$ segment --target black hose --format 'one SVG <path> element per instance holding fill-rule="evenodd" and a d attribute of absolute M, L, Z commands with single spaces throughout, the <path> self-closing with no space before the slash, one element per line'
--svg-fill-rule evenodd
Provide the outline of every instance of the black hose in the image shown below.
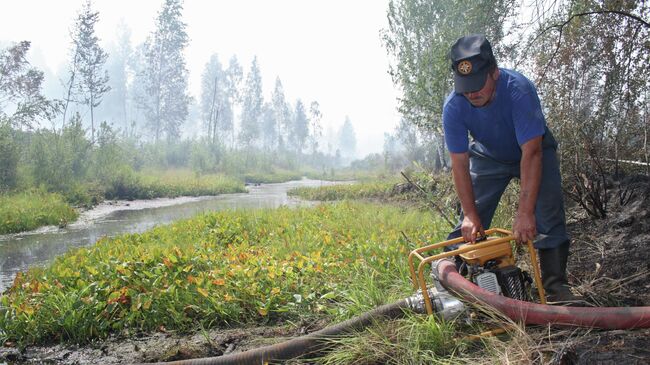
<path fill-rule="evenodd" d="M 404 314 L 404 309 L 408 308 L 407 300 L 403 299 L 394 303 L 381 306 L 346 321 L 325 328 L 315 332 L 280 343 L 238 353 L 215 357 L 183 360 L 159 363 L 156 364 L 175 365 L 235 365 L 264 364 L 273 361 L 288 360 L 305 354 L 319 351 L 327 344 L 325 340 L 330 337 L 369 325 L 378 317 L 398 318 Z"/>

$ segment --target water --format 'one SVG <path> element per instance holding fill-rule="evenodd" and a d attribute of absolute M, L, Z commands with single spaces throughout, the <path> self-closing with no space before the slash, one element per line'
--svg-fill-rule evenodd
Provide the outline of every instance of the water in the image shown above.
<path fill-rule="evenodd" d="M 0 236 L 0 293 L 10 287 L 17 272 L 25 271 L 32 266 L 45 264 L 57 256 L 63 254 L 72 248 L 92 245 L 101 237 L 118 235 L 124 233 L 136 233 L 145 231 L 157 225 L 162 225 L 181 219 L 191 217 L 197 214 L 216 210 L 248 208 L 269 208 L 311 204 L 296 198 L 288 197 L 286 191 L 295 187 L 331 185 L 331 181 L 305 180 L 248 187 L 249 193 L 223 195 L 211 197 L 164 199 L 148 201 L 123 202 L 119 205 L 104 204 L 91 211 L 84 213 L 77 222 L 65 228 L 47 227 L 34 231 L 13 235 Z"/>

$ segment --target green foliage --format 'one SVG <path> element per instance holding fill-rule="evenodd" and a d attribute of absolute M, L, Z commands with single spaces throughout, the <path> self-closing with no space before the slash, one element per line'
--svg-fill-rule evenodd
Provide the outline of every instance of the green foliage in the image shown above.
<path fill-rule="evenodd" d="M 14 132 L 8 124 L 1 120 L 0 121 L 0 192 L 6 191 L 16 187 L 17 179 L 17 169 L 20 156 L 19 153 L 19 145 L 15 142 Z"/>
<path fill-rule="evenodd" d="M 55 340 L 70 340 L 82 343 L 114 333 L 155 330 L 163 326 L 170 330 L 188 330 L 242 322 L 265 322 L 309 316 L 347 318 L 366 308 L 404 296 L 411 291 L 406 261 L 408 252 L 413 248 L 403 238 L 402 232 L 418 242 L 435 242 L 446 234 L 431 214 L 383 205 L 345 203 L 334 205 L 322 205 L 313 208 L 215 212 L 154 229 L 144 233 L 102 239 L 94 246 L 71 251 L 44 268 L 35 268 L 17 276 L 13 285 L 0 299 L 0 324 L 4 339 L 26 344 Z M 369 288 L 373 294 L 363 298 Z"/>
<path fill-rule="evenodd" d="M 88 167 L 92 161 L 92 147 L 90 141 L 86 138 L 80 115 L 77 113 L 65 127 L 59 132 L 53 132 L 46 130 L 41 130 L 33 134 L 30 145 L 30 156 L 29 160 L 35 184 L 45 186 L 48 190 L 66 193 L 71 187 L 81 182 L 86 176 Z"/>
<path fill-rule="evenodd" d="M 77 217 L 78 213 L 66 203 L 61 195 L 57 194 L 52 194 L 36 190 L 8 195 L 0 195 L 0 234 L 13 233 L 34 229 L 46 225 L 55 225 L 64 226 L 69 222 L 74 221 Z"/>

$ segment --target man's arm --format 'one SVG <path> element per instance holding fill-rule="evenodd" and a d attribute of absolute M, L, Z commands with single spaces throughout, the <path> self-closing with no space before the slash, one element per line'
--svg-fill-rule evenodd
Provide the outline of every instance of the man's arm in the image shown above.
<path fill-rule="evenodd" d="M 522 152 L 522 156 L 520 164 L 521 182 L 521 189 L 518 209 L 514 220 L 513 229 L 516 240 L 521 243 L 535 239 L 536 233 L 535 206 L 539 190 L 542 172 L 542 140 L 543 136 L 539 136 L 528 141 L 521 146 Z"/>
<path fill-rule="evenodd" d="M 484 235 L 484 230 L 477 211 L 475 203 L 469 167 L 469 155 L 466 151 L 465 153 L 450 153 L 452 165 L 452 173 L 455 187 L 460 200 L 464 218 L 461 227 L 461 233 L 466 242 L 475 243 L 477 234 Z"/>

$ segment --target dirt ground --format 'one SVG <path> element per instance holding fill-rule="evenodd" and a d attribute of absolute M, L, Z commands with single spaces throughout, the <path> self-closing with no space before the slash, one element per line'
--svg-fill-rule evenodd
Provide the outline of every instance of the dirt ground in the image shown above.
<path fill-rule="evenodd" d="M 0 347 L 0 365 L 3 360 L 11 364 L 119 364 L 150 363 L 218 356 L 235 352 L 240 352 L 273 344 L 320 329 L 325 323 L 297 323 L 270 327 L 247 327 L 241 328 L 200 331 L 192 335 L 183 335 L 161 332 L 133 337 L 128 339 L 112 338 L 86 346 L 65 345 L 37 346 L 30 346 L 22 351 L 12 347 Z"/>
<path fill-rule="evenodd" d="M 650 306 L 650 179 L 645 176 L 634 176 L 609 185 L 609 212 L 605 219 L 592 219 L 585 216 L 582 209 L 569 209 L 568 226 L 572 239 L 571 253 L 568 266 L 569 279 L 576 292 L 584 296 L 587 302 L 595 306 Z M 617 331 L 577 330 L 571 333 L 561 355 L 557 357 L 556 364 L 650 364 L 650 330 Z"/>
<path fill-rule="evenodd" d="M 568 269 L 570 281 L 576 293 L 583 295 L 587 302 L 595 306 L 650 306 L 650 179 L 646 177 L 633 177 L 609 186 L 609 209 L 607 218 L 597 220 L 587 217 L 582 209 L 575 207 L 568 209 L 568 227 L 573 241 Z M 191 336 L 183 336 L 172 333 L 157 333 L 128 340 L 110 339 L 88 346 L 60 345 L 36 347 L 29 347 L 23 351 L 10 347 L 0 347 L 0 365 L 3 360 L 9 363 L 82 364 L 109 364 L 168 361 L 192 358 L 216 356 L 263 346 L 319 329 L 324 323 L 299 323 L 275 327 L 254 327 L 198 332 Z M 553 349 L 547 363 L 560 365 L 583 364 L 608 364 L 625 365 L 650 364 L 650 329 L 626 331 L 607 331 L 580 329 L 558 330 L 555 336 L 545 339 L 540 334 L 540 346 Z M 544 334 L 543 329 L 532 330 Z"/>

